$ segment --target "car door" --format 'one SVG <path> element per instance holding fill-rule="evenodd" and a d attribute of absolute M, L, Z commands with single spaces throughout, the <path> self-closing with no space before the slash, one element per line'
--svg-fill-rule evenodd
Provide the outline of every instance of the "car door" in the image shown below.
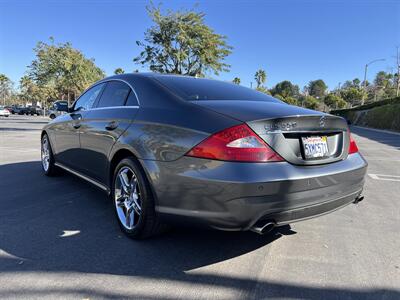
<path fill-rule="evenodd" d="M 104 86 L 104 84 L 99 84 L 92 87 L 79 97 L 75 102 L 72 108 L 71 107 L 72 112 L 59 116 L 56 124 L 54 127 L 54 132 L 56 143 L 55 151 L 56 161 L 66 166 L 78 171 L 82 170 L 78 157 L 80 149 L 80 141 L 79 136 L 82 124 L 82 120 L 94 105 Z"/>
<path fill-rule="evenodd" d="M 104 184 L 107 184 L 108 159 L 110 151 L 117 140 L 133 121 L 138 110 L 138 102 L 136 94 L 127 83 L 120 81 L 112 80 L 107 83 L 102 94 L 96 103 L 96 107 L 85 116 L 82 121 L 82 128 L 80 138 L 81 149 L 80 154 L 85 171 L 90 177 Z"/>

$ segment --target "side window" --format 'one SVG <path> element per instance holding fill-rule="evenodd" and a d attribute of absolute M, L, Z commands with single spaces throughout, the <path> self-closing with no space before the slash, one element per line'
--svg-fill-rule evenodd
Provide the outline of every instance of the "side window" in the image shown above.
<path fill-rule="evenodd" d="M 126 106 L 138 106 L 138 103 L 135 93 L 131 90 L 128 97 L 126 104 Z"/>
<path fill-rule="evenodd" d="M 126 84 L 122 82 L 116 81 L 112 81 L 108 82 L 104 91 L 102 94 L 97 106 L 98 107 L 107 107 L 124 106 L 125 102 L 130 91 L 130 87 Z"/>
<path fill-rule="evenodd" d="M 84 93 L 76 102 L 74 106 L 74 111 L 83 110 L 87 110 L 92 108 L 104 84 L 98 84 Z"/>

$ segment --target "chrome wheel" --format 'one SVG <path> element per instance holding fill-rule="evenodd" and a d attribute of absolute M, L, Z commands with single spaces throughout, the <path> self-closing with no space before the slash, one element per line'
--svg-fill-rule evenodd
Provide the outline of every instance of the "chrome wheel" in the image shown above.
<path fill-rule="evenodd" d="M 50 164 L 50 148 L 48 139 L 46 135 L 45 135 L 42 140 L 41 147 L 41 159 L 43 168 L 45 172 L 47 172 L 49 168 Z"/>
<path fill-rule="evenodd" d="M 114 197 L 115 205 L 119 219 L 121 223 L 126 229 L 131 230 L 135 228 L 138 223 L 140 219 L 142 210 L 141 207 L 141 197 L 139 185 L 137 177 L 133 171 L 130 167 L 124 166 L 119 170 L 115 180 L 114 193 Z"/>

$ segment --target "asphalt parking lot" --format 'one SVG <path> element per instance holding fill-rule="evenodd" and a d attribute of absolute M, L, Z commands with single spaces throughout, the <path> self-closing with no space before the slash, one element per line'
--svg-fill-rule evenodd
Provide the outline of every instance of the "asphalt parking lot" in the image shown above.
<path fill-rule="evenodd" d="M 121 234 L 106 195 L 92 186 L 69 174 L 49 179 L 42 174 L 40 163 L 40 130 L 47 120 L 39 117 L 11 116 L 0 120 L 0 298 L 54 299 L 61 298 L 82 299 L 115 298 L 162 299 L 264 299 L 268 298 L 289 299 L 400 299 L 400 135 L 391 134 L 353 127 L 353 134 L 359 147 L 369 163 L 363 202 L 348 206 L 329 215 L 285 227 L 263 236 L 250 232 L 224 232 L 186 228 L 177 228 L 158 238 L 139 242 L 130 240 Z"/>

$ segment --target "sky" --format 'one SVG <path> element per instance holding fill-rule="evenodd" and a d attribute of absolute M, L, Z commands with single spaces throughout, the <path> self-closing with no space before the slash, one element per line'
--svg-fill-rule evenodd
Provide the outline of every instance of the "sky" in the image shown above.
<path fill-rule="evenodd" d="M 400 0 L 299 0 L 287 1 L 283 0 L 259 1 L 218 0 L 200 1 L 171 1 L 163 0 L 161 5 L 165 9 L 193 9 L 206 13 L 205 22 L 219 34 L 226 35 L 228 43 L 233 47 L 233 52 L 226 60 L 231 66 L 231 71 L 212 78 L 231 81 L 234 77 L 240 77 L 243 85 L 248 86 L 254 82 L 254 73 L 261 68 L 267 72 L 267 87 L 271 87 L 280 81 L 289 80 L 303 88 L 310 80 L 323 79 L 332 90 L 340 83 L 357 77 L 363 80 L 365 64 L 375 59 L 386 59 L 369 66 L 367 79 L 373 80 L 375 73 L 381 70 L 393 72 L 395 65 L 396 46 L 400 46 Z M 152 25 L 145 8 L 149 1 L 108 0 L 100 1 L 0 0 L 0 73 L 4 73 L 17 84 L 34 58 L 33 49 L 38 41 L 47 41 L 51 35 L 58 42 L 71 42 L 74 47 L 80 49 L 88 58 L 94 58 L 97 65 L 110 76 L 118 66 L 129 72 L 138 69 L 143 72 L 149 70 L 134 63 L 132 59 L 139 54 L 140 50 L 135 41 L 143 39 L 145 30 Z"/>

